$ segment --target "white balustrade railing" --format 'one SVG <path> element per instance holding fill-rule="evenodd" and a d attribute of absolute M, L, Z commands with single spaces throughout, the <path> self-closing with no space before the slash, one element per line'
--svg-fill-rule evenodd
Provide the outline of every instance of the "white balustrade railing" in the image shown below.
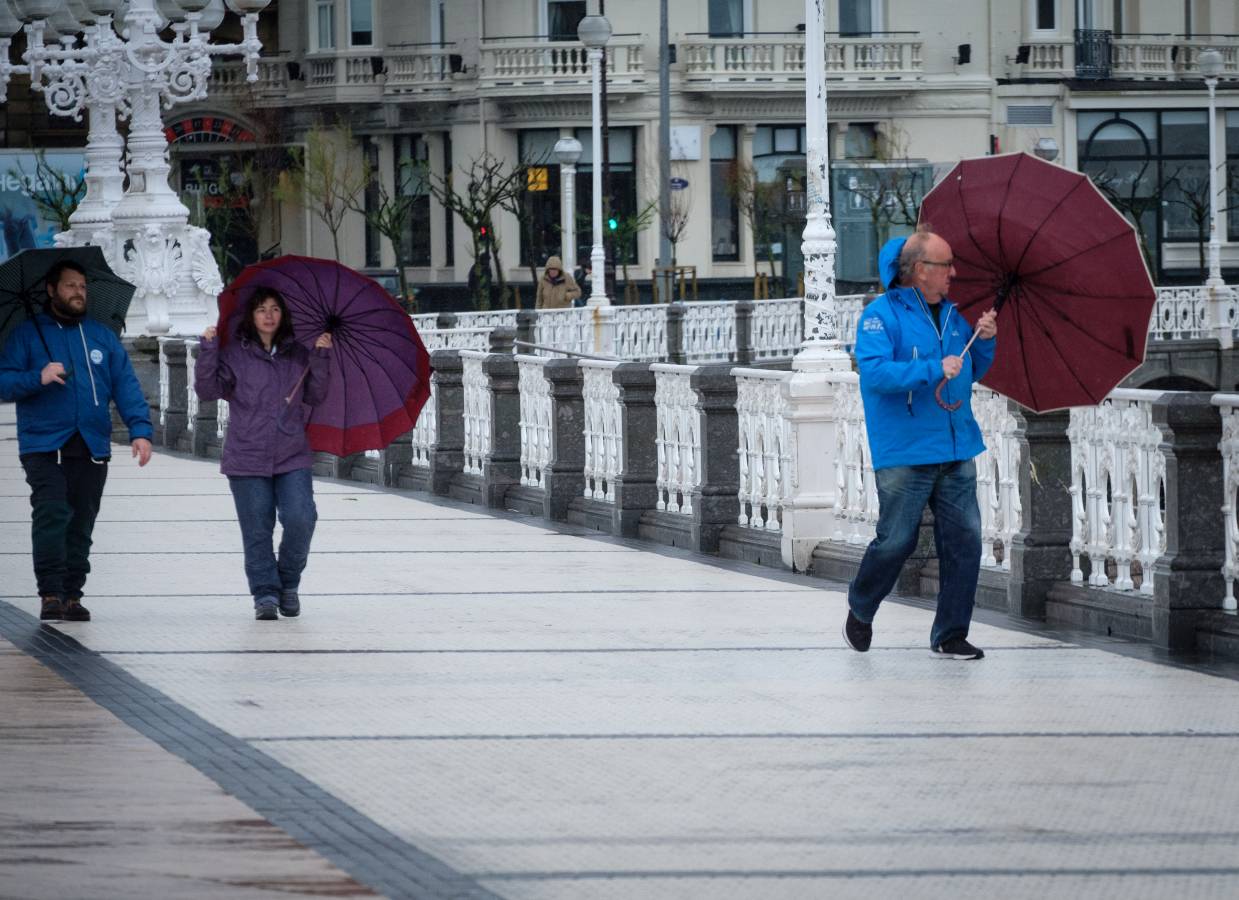
<path fill-rule="evenodd" d="M 839 339 L 846 351 L 851 352 L 854 347 L 858 322 L 865 305 L 866 295 L 861 294 L 837 296 L 835 301 L 837 326 Z"/>
<path fill-rule="evenodd" d="M 618 386 L 614 383 L 612 374 L 619 361 L 585 360 L 580 363 L 583 375 L 584 437 L 585 448 L 584 475 L 585 480 L 584 497 L 615 503 L 614 481 L 619 476 L 622 459 L 622 419 Z"/>
<path fill-rule="evenodd" d="M 419 313 L 417 314 L 411 314 L 410 318 L 419 334 L 424 330 L 430 330 L 437 329 L 438 324 L 439 313 Z"/>
<path fill-rule="evenodd" d="M 792 460 L 790 405 L 783 392 L 783 383 L 793 375 L 788 371 L 735 368 L 732 373 L 736 380 L 737 394 L 736 402 L 738 435 L 740 525 L 772 531 L 781 531 L 784 505 L 791 496 Z"/>
<path fill-rule="evenodd" d="M 171 400 L 170 377 L 170 369 L 167 357 L 167 350 L 168 342 L 177 339 L 165 337 L 159 337 L 158 343 L 159 407 L 158 424 L 162 427 L 166 426 L 167 420 L 167 411 Z"/>
<path fill-rule="evenodd" d="M 481 43 L 479 87 L 486 89 L 510 89 L 514 87 L 537 87 L 542 89 L 578 85 L 588 90 L 591 72 L 587 49 L 576 41 L 524 40 L 503 40 Z M 616 35 L 607 45 L 606 70 L 608 89 L 643 82 L 645 78 L 643 60 L 644 38 L 640 36 Z"/>
<path fill-rule="evenodd" d="M 388 94 L 436 93 L 451 90 L 453 81 L 450 60 L 455 51 L 453 47 L 432 47 L 415 50 L 399 50 L 390 48 L 383 54 L 387 71 L 384 92 Z"/>
<path fill-rule="evenodd" d="M 666 305 L 613 306 L 610 311 L 614 337 L 613 350 L 615 355 L 626 360 L 641 361 L 654 361 L 666 359 L 668 354 Z"/>
<path fill-rule="evenodd" d="M 1205 286 L 1183 286 L 1179 287 L 1157 287 L 1156 292 L 1156 305 L 1150 323 L 1150 336 L 1155 340 L 1200 339 L 1208 336 L 1209 322 L 1209 295 Z"/>
<path fill-rule="evenodd" d="M 533 343 L 543 347 L 550 347 L 577 353 L 591 353 L 594 347 L 595 309 L 583 307 L 540 311 L 535 321 Z M 538 350 L 536 355 L 552 355 L 550 351 Z"/>
<path fill-rule="evenodd" d="M 986 449 L 976 458 L 978 502 L 982 526 L 982 565 L 1009 571 L 1011 566 L 1011 540 L 1022 525 L 1022 504 L 1020 499 L 1018 475 L 1020 460 L 1018 425 L 1005 397 L 981 385 L 974 385 L 972 403 L 974 415 L 981 430 Z M 1001 559 L 997 556 L 1001 546 Z"/>
<path fill-rule="evenodd" d="M 774 83 L 803 82 L 805 74 L 805 52 L 803 36 L 788 35 L 776 37 L 698 39 L 680 42 L 678 53 L 682 54 L 685 81 L 714 83 L 730 87 L 746 84 L 763 85 Z M 825 65 L 828 78 L 834 80 L 857 81 L 880 77 L 884 80 L 916 79 L 922 75 L 922 42 L 914 37 L 876 36 L 860 38 L 828 38 L 825 48 Z"/>
<path fill-rule="evenodd" d="M 520 463 L 520 485 L 545 489 L 545 473 L 552 460 L 552 405 L 551 386 L 544 373 L 546 358 L 526 355 L 517 355 L 519 395 Z"/>
<path fill-rule="evenodd" d="M 1073 562 L 1071 582 L 1084 583 L 1081 558 L 1087 556 L 1090 566 L 1088 585 L 1122 591 L 1135 589 L 1131 564 L 1139 562 L 1142 572 L 1140 594 L 1153 594 L 1152 564 L 1165 549 L 1163 494 L 1166 462 L 1160 448 L 1162 433 L 1152 422 L 1153 403 L 1162 392 L 1119 389 L 1112 392 L 1099 406 L 1071 409 L 1068 431 L 1071 446 L 1073 530 L 1070 546 Z M 1112 562 L 1116 573 L 1112 579 L 1106 566 Z"/>
<path fill-rule="evenodd" d="M 196 339 L 186 339 L 185 344 L 186 349 L 185 358 L 186 362 L 187 406 L 187 417 L 186 430 L 192 434 L 196 429 L 196 419 L 200 411 L 200 402 L 195 388 L 196 366 L 197 357 L 196 352 L 200 342 Z"/>
<path fill-rule="evenodd" d="M 829 373 L 827 379 L 835 384 L 836 433 L 835 464 L 836 507 L 834 541 L 854 545 L 866 544 L 875 536 L 878 517 L 878 496 L 868 441 L 858 375 L 851 372 Z"/>
<path fill-rule="evenodd" d="M 209 74 L 211 95 L 216 97 L 227 96 L 235 100 L 238 96 L 251 97 L 260 100 L 286 99 L 288 94 L 288 81 L 287 66 L 292 57 L 286 54 L 260 57 L 257 64 L 257 80 L 252 83 L 248 81 L 247 67 L 245 61 L 213 61 Z"/>
<path fill-rule="evenodd" d="M 466 474 L 483 475 L 483 462 L 491 450 L 491 410 L 489 386 L 489 377 L 483 372 L 483 362 L 488 354 L 482 351 L 462 350 L 460 354 L 462 363 L 463 418 L 464 433 L 463 438 L 463 470 Z"/>
<path fill-rule="evenodd" d="M 651 366 L 655 379 L 656 436 L 657 466 L 656 482 L 658 510 L 687 515 L 693 514 L 692 492 L 702 474 L 702 454 L 699 417 L 695 395 L 690 382 L 696 367 L 658 363 Z"/>
<path fill-rule="evenodd" d="M 217 420 L 216 435 L 218 440 L 222 442 L 225 439 L 229 422 L 229 403 L 225 400 L 221 399 L 217 401 Z"/>
<path fill-rule="evenodd" d="M 419 334 L 428 351 L 443 349 L 474 350 L 489 350 L 490 328 L 478 328 L 419 329 Z"/>
<path fill-rule="evenodd" d="M 429 468 L 431 463 L 430 456 L 431 449 L 437 441 L 438 435 L 437 408 L 437 385 L 432 377 L 430 388 L 430 395 L 422 409 L 410 434 L 412 453 L 410 462 L 412 466 L 420 468 Z"/>
<path fill-rule="evenodd" d="M 803 337 L 803 302 L 798 298 L 754 301 L 750 327 L 750 340 L 753 360 L 792 356 L 801 345 Z"/>
<path fill-rule="evenodd" d="M 476 329 L 480 328 L 491 329 L 498 327 L 516 327 L 518 310 L 514 309 L 474 311 L 456 313 L 456 328 Z"/>
<path fill-rule="evenodd" d="M 737 348 L 735 305 L 732 301 L 714 301 L 706 302 L 697 301 L 683 304 L 682 331 L 682 349 L 687 362 L 701 362 L 711 360 L 726 361 L 735 359 Z"/>
<path fill-rule="evenodd" d="M 1219 447 L 1223 463 L 1223 505 L 1221 510 L 1224 525 L 1225 559 L 1222 571 L 1225 585 L 1222 607 L 1226 612 L 1235 613 L 1239 608 L 1236 597 L 1236 581 L 1239 577 L 1239 394 L 1216 394 L 1212 402 L 1219 407 L 1222 421 L 1222 436 Z"/>

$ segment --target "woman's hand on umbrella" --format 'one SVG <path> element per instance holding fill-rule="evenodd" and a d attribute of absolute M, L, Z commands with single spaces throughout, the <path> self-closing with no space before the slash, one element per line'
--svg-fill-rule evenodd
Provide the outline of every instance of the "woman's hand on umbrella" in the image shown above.
<path fill-rule="evenodd" d="M 987 340 L 995 337 L 997 333 L 997 312 L 992 309 L 983 314 L 979 319 L 975 330 L 978 337 Z"/>
<path fill-rule="evenodd" d="M 332 340 L 332 336 L 330 332 L 324 332 L 319 336 L 314 345 L 316 349 L 331 349 L 333 345 Z"/>
<path fill-rule="evenodd" d="M 217 328 L 214 326 L 208 326 L 203 333 L 203 339 L 207 341 L 211 341 L 215 339 L 217 332 Z"/>
<path fill-rule="evenodd" d="M 962 369 L 962 358 L 958 356 L 945 356 L 942 361 L 942 366 L 943 374 L 946 379 L 952 379 L 958 376 Z"/>

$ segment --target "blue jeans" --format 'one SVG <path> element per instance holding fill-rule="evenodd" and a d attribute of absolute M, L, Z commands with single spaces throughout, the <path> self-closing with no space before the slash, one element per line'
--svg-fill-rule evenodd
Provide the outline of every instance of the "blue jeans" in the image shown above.
<path fill-rule="evenodd" d="M 234 499 L 243 540 L 245 570 L 251 594 L 256 598 L 267 596 L 278 597 L 282 591 L 297 591 L 306 562 L 317 519 L 311 470 L 304 468 L 270 477 L 256 476 L 229 476 L 229 483 Z M 277 514 L 283 530 L 277 561 L 273 548 L 273 534 Z"/>
<path fill-rule="evenodd" d="M 875 538 L 868 546 L 856 576 L 849 586 L 848 603 L 853 614 L 864 623 L 872 623 L 879 605 L 896 584 L 903 565 L 915 548 L 923 509 L 928 504 L 934 516 L 934 537 L 940 569 L 937 609 L 930 636 L 931 647 L 953 637 L 967 637 L 974 603 L 981 555 L 981 524 L 976 492 L 976 470 L 974 460 L 939 464 L 885 468 L 875 472 L 880 511 Z"/>

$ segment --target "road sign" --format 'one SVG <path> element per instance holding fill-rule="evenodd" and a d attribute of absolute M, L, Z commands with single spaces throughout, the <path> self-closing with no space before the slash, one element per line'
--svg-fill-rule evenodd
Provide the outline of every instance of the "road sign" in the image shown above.
<path fill-rule="evenodd" d="M 683 190 L 689 186 L 689 182 L 686 178 L 678 177 L 671 177 L 669 180 L 670 189 L 674 191 Z"/>

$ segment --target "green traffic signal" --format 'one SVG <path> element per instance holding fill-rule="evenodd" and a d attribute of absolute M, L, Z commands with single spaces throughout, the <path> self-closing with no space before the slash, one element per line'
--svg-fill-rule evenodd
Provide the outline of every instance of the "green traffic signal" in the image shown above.
<path fill-rule="evenodd" d="M 618 228 L 618 220 L 614 217 L 610 217 L 607 222 L 609 230 L 613 231 Z"/>

